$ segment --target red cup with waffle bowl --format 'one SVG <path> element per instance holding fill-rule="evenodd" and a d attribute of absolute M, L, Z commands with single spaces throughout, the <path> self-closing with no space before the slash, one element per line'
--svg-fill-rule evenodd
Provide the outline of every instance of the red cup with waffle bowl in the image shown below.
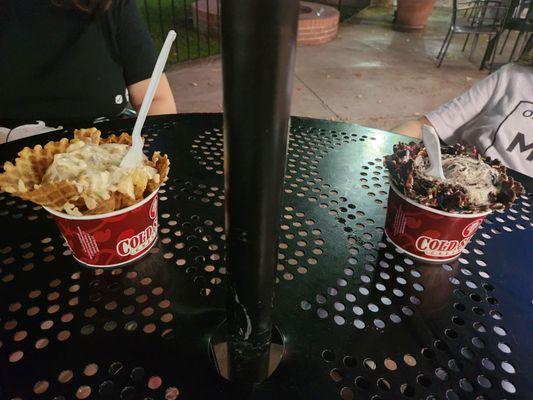
<path fill-rule="evenodd" d="M 169 169 L 168 156 L 155 152 L 151 159 L 145 159 L 141 164 L 125 169 L 120 166 L 120 162 L 131 146 L 131 136 L 126 133 L 101 139 L 99 130 L 92 128 L 74 131 L 74 139 L 63 139 L 32 148 L 23 148 L 14 163 L 6 162 L 0 178 L 0 190 L 39 204 L 52 215 L 74 258 L 83 265 L 100 268 L 118 267 L 133 262 L 146 254 L 157 241 L 158 221 L 158 189 L 167 177 Z"/>
<path fill-rule="evenodd" d="M 138 203 L 126 208 L 104 214 L 81 216 L 75 216 L 59 212 L 48 207 L 44 207 L 53 217 L 74 258 L 83 265 L 100 268 L 111 268 L 126 265 L 144 256 L 154 245 L 157 241 L 158 223 L 158 193 L 156 189 L 147 197 Z"/>
<path fill-rule="evenodd" d="M 481 157 L 473 146 L 467 147 L 458 144 L 442 148 L 443 167 L 446 179 L 442 181 L 425 173 L 429 164 L 426 151 L 422 145 L 412 142 L 408 144 L 400 143 L 394 146 L 394 153 L 385 158 L 385 164 L 389 172 L 390 186 L 385 231 L 388 238 L 398 249 L 415 258 L 427 262 L 440 263 L 452 261 L 460 255 L 486 217 L 494 210 L 509 208 L 517 196 L 524 193 L 522 185 L 506 175 L 506 169 L 499 161 Z"/>

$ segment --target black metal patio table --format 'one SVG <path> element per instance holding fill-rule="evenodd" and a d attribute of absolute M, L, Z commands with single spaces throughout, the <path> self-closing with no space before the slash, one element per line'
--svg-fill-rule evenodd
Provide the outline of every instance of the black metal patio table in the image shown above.
<path fill-rule="evenodd" d="M 170 178 L 160 191 L 159 242 L 144 259 L 128 267 L 110 270 L 82 268 L 74 261 L 48 214 L 40 207 L 6 195 L 0 195 L 0 399 L 275 399 L 533 399 L 530 329 L 533 325 L 531 279 L 533 232 L 531 196 L 522 196 L 509 211 L 492 213 L 456 262 L 440 265 L 421 264 L 396 250 L 383 235 L 389 183 L 382 159 L 402 137 L 381 131 L 350 124 L 300 118 L 292 118 L 275 292 L 275 323 L 285 341 L 282 363 L 268 380 L 258 385 L 236 385 L 219 376 L 210 358 L 209 338 L 225 318 L 224 211 L 222 116 L 217 113 L 148 118 L 145 130 L 147 152 L 162 150 L 172 159 Z M 41 144 L 58 137 L 56 132 L 0 146 L 0 161 L 13 159 L 23 145 Z M 98 125 L 104 134 L 130 130 L 133 122 L 125 120 Z M 532 179 L 522 177 L 531 192 Z"/>

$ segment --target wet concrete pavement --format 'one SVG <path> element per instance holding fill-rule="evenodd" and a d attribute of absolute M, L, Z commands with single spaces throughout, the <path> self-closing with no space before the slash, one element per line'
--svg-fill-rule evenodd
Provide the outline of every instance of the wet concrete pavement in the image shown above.
<path fill-rule="evenodd" d="M 462 54 L 461 49 L 464 37 L 459 37 L 453 41 L 443 65 L 439 70 L 433 63 L 449 25 L 449 8 L 436 8 L 424 32 L 408 33 L 393 30 L 391 10 L 368 10 L 341 25 L 337 39 L 325 45 L 299 47 L 297 53 L 292 108 L 293 115 L 351 122 L 384 129 L 389 129 L 407 120 L 416 118 L 461 93 L 487 74 L 478 70 L 482 51 L 486 44 L 486 37 L 480 37 L 477 53 L 472 64 L 468 59 L 468 51 Z M 176 67 L 167 73 L 175 96 L 179 112 L 221 112 L 222 108 L 221 64 L 218 58 Z"/>

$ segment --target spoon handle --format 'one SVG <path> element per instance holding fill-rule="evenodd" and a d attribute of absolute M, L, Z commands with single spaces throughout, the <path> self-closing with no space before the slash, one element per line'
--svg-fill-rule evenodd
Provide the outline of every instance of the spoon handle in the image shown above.
<path fill-rule="evenodd" d="M 445 178 L 442 166 L 441 150 L 438 135 L 433 127 L 427 125 L 423 125 L 422 128 L 423 140 L 428 156 L 431 165 L 427 172 L 431 175 L 441 180 L 445 180 Z"/>
<path fill-rule="evenodd" d="M 150 107 L 166 63 L 172 44 L 176 37 L 176 33 L 174 30 L 170 30 L 167 36 L 159 55 L 153 71 L 151 77 L 147 91 L 145 95 L 132 132 L 134 146 L 142 143 L 140 139 L 140 134 Z M 136 136 L 140 140 L 136 141 Z"/>

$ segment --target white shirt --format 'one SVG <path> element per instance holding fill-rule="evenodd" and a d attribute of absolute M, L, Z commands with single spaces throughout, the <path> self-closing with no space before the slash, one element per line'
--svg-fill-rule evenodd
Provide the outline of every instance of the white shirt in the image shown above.
<path fill-rule="evenodd" d="M 480 81 L 469 90 L 426 116 L 442 139 L 449 144 L 458 142 L 474 144 L 482 155 L 501 160 L 503 164 L 526 175 L 533 177 L 533 66 L 526 66 L 514 64 L 509 64 Z"/>

